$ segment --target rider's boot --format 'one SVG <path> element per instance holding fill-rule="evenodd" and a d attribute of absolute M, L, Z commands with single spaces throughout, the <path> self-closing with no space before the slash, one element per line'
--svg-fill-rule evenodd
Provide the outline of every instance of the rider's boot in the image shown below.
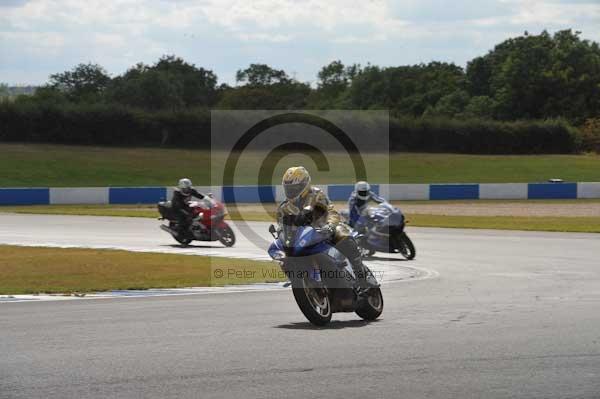
<path fill-rule="evenodd" d="M 368 271 L 363 264 L 361 255 L 356 242 L 351 236 L 338 242 L 336 246 L 341 253 L 348 258 L 353 270 L 359 284 L 359 295 L 363 296 L 367 294 L 369 289 L 373 288 L 377 288 L 380 286 L 372 272 Z"/>

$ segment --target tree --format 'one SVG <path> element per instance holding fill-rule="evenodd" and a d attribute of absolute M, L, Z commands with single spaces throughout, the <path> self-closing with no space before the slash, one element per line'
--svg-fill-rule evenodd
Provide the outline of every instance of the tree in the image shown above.
<path fill-rule="evenodd" d="M 218 106 L 222 108 L 233 109 L 292 109 L 305 108 L 307 104 L 307 99 L 311 91 L 310 85 L 291 79 L 284 70 L 277 70 L 265 64 L 251 64 L 247 69 L 237 71 L 235 80 L 243 85 L 223 90 L 221 99 Z"/>
<path fill-rule="evenodd" d="M 586 120 L 581 128 L 582 135 L 583 139 L 583 147 L 588 148 L 600 153 L 600 116 L 595 118 L 590 118 Z"/>
<path fill-rule="evenodd" d="M 453 64 L 437 62 L 426 64 L 407 66 L 382 68 L 370 65 L 361 70 L 353 80 L 349 90 L 352 106 L 360 109 L 379 108 L 388 108 L 395 114 L 417 116 L 421 116 L 428 107 L 432 107 L 444 96 L 452 93 L 464 85 L 464 74 L 463 69 Z"/>
<path fill-rule="evenodd" d="M 109 99 L 116 102 L 127 105 L 151 110 L 172 109 L 177 109 L 184 106 L 184 102 L 182 93 L 183 89 L 182 83 L 168 74 L 162 73 L 142 64 L 138 64 L 137 66 L 127 71 L 123 77 L 119 77 L 115 79 L 109 91 Z"/>
<path fill-rule="evenodd" d="M 361 69 L 360 65 L 356 64 L 349 66 L 345 66 L 340 60 L 336 60 L 323 67 L 318 73 L 318 77 L 317 90 L 313 91 L 308 101 L 310 108 L 347 108 L 348 90 L 355 76 L 357 76 Z"/>
<path fill-rule="evenodd" d="M 463 90 L 458 90 L 450 94 L 444 96 L 437 102 L 435 106 L 429 106 L 423 115 L 429 117 L 431 116 L 454 117 L 460 116 L 469 102 L 470 98 L 468 93 Z"/>
<path fill-rule="evenodd" d="M 111 80 L 110 76 L 107 73 L 100 65 L 90 63 L 86 64 L 79 64 L 70 71 L 66 71 L 61 73 L 50 75 L 49 86 L 62 92 L 66 95 L 69 100 L 76 102 L 90 102 L 97 101 L 107 87 Z"/>
<path fill-rule="evenodd" d="M 292 81 L 285 72 L 286 71 L 274 69 L 265 64 L 251 64 L 249 67 L 243 70 L 238 70 L 236 74 L 236 82 L 241 83 L 245 85 L 257 87 L 258 86 L 266 86 L 278 83 L 289 83 Z"/>
<path fill-rule="evenodd" d="M 262 86 L 253 86 L 247 85 L 228 89 L 223 92 L 222 97 L 218 105 L 219 108 L 232 109 L 298 109 L 305 108 L 307 104 L 307 99 L 311 91 L 311 87 L 307 84 L 293 81 L 288 83 L 278 83 Z"/>
<path fill-rule="evenodd" d="M 465 117 L 476 118 L 489 119 L 493 119 L 496 111 L 497 104 L 491 97 L 487 96 L 476 96 L 471 98 L 469 102 L 466 106 L 463 114 Z"/>
<path fill-rule="evenodd" d="M 108 91 L 108 99 L 122 104 L 155 110 L 160 109 L 176 109 L 195 106 L 208 107 L 213 106 L 217 99 L 217 91 L 216 87 L 217 77 L 213 72 L 186 62 L 176 56 L 162 56 L 154 65 L 150 66 L 140 63 L 130 69 L 123 75 L 114 79 Z"/>
<path fill-rule="evenodd" d="M 483 57 L 478 57 L 468 63 L 467 70 L 468 91 L 474 96 L 488 95 L 496 104 L 496 115 L 502 119 L 545 118 L 567 117 L 572 122 L 581 123 L 584 119 L 600 115 L 600 49 L 597 43 L 579 39 L 580 32 L 564 30 L 551 35 L 545 31 L 538 35 L 526 34 L 522 36 L 505 40 Z"/>
<path fill-rule="evenodd" d="M 4 83 L 0 83 L 0 97 L 8 97 L 10 93 L 9 92 L 8 85 Z"/>
<path fill-rule="evenodd" d="M 181 93 L 181 98 L 185 106 L 209 106 L 215 103 L 216 97 L 216 91 L 217 77 L 213 72 L 186 62 L 182 59 L 171 55 L 161 57 L 152 69 L 166 75 L 168 80 L 177 82 L 182 86 Z"/>
<path fill-rule="evenodd" d="M 488 96 L 490 93 L 490 83 L 492 71 L 492 63 L 490 59 L 485 57 L 477 57 L 467 63 L 466 77 L 470 94 L 474 96 Z"/>

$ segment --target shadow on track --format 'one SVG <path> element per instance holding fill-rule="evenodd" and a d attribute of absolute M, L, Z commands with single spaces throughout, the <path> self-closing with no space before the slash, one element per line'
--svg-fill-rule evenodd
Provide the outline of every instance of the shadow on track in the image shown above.
<path fill-rule="evenodd" d="M 364 258 L 364 260 L 369 261 L 369 260 L 376 261 L 389 261 L 404 262 L 408 262 L 410 261 L 404 258 L 389 257 L 377 256 L 371 256 L 369 257 Z"/>
<path fill-rule="evenodd" d="M 335 329 L 352 328 L 363 327 L 372 324 L 380 322 L 380 320 L 369 321 L 361 320 L 357 320 L 335 321 L 335 320 L 324 326 L 315 326 L 308 322 L 301 322 L 291 323 L 274 326 L 273 328 L 285 329 L 298 330 L 318 330 Z"/>
<path fill-rule="evenodd" d="M 163 247 L 180 248 L 218 248 L 222 249 L 227 247 L 220 245 L 192 245 L 170 244 L 168 245 L 162 245 Z"/>

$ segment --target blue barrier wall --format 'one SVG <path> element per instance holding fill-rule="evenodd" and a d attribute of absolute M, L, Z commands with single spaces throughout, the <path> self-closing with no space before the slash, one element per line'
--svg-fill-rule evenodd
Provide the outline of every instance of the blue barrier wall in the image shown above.
<path fill-rule="evenodd" d="M 109 204 L 153 204 L 166 199 L 166 187 L 132 187 L 130 188 L 109 188 Z"/>
<path fill-rule="evenodd" d="M 271 186 L 224 186 L 222 189 L 222 198 L 223 202 L 228 203 L 236 202 L 239 203 L 271 203 L 275 202 L 275 187 Z"/>
<path fill-rule="evenodd" d="M 331 201 L 345 201 L 349 199 L 350 195 L 354 190 L 354 185 L 328 185 L 328 196 Z M 371 189 L 374 193 L 379 194 L 379 184 L 372 184 Z"/>
<path fill-rule="evenodd" d="M 0 205 L 45 205 L 49 204 L 49 198 L 50 196 L 48 188 L 0 188 Z"/>
<path fill-rule="evenodd" d="M 423 192 L 419 194 L 418 199 L 441 200 L 474 200 L 483 197 L 487 199 L 557 199 L 600 198 L 600 183 L 588 182 L 584 183 L 570 183 L 488 184 L 484 185 L 474 184 L 447 184 L 413 185 L 421 187 Z M 167 187 L 101 187 L 92 188 L 0 188 L 0 205 L 26 205 L 71 204 L 78 199 L 83 203 L 92 204 L 152 204 L 167 198 Z M 228 203 L 235 201 L 241 203 L 276 203 L 276 186 L 234 186 L 232 187 L 213 187 L 216 198 Z M 405 190 L 411 190 L 403 185 L 371 185 L 374 192 L 381 193 L 390 200 L 407 199 Z M 353 190 L 353 185 L 329 185 L 325 187 L 331 200 L 336 201 L 346 201 Z"/>
<path fill-rule="evenodd" d="M 342 201 L 347 200 L 354 189 L 354 185 L 328 185 L 328 196 L 330 200 L 335 201 Z"/>
<path fill-rule="evenodd" d="M 528 199 L 577 199 L 577 183 L 533 183 L 528 185 Z"/>
<path fill-rule="evenodd" d="M 470 199 L 479 199 L 479 184 L 435 184 L 430 186 L 430 193 L 429 200 L 447 200 Z"/>

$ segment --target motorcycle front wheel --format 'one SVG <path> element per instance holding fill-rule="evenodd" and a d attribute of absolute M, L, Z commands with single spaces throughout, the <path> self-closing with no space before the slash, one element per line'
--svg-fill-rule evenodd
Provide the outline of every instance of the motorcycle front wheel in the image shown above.
<path fill-rule="evenodd" d="M 376 251 L 367 247 L 367 241 L 366 237 L 362 236 L 357 240 L 359 250 L 362 258 L 367 258 L 372 256 Z"/>
<path fill-rule="evenodd" d="M 371 257 L 376 251 L 372 249 L 365 248 L 361 246 L 359 249 L 362 257 L 365 258 Z"/>
<path fill-rule="evenodd" d="M 236 240 L 235 234 L 234 233 L 230 226 L 226 225 L 226 226 L 220 229 L 218 234 L 219 234 L 218 238 L 221 243 L 227 247 L 231 247 L 235 244 Z"/>
<path fill-rule="evenodd" d="M 304 279 L 293 286 L 292 291 L 297 304 L 304 315 L 313 325 L 322 326 L 330 322 L 332 316 L 332 312 L 330 299 L 326 289 L 319 287 L 314 287 L 305 280 Z"/>
<path fill-rule="evenodd" d="M 411 260 L 415 258 L 416 254 L 416 250 L 411 240 L 407 235 L 405 232 L 402 232 L 399 237 L 399 241 L 400 247 L 399 249 L 401 253 L 406 259 Z"/>
<path fill-rule="evenodd" d="M 371 321 L 377 319 L 381 314 L 383 310 L 383 297 L 380 288 L 371 288 L 368 292 L 367 297 L 361 299 L 358 307 L 355 312 L 359 316 L 365 320 Z"/>

